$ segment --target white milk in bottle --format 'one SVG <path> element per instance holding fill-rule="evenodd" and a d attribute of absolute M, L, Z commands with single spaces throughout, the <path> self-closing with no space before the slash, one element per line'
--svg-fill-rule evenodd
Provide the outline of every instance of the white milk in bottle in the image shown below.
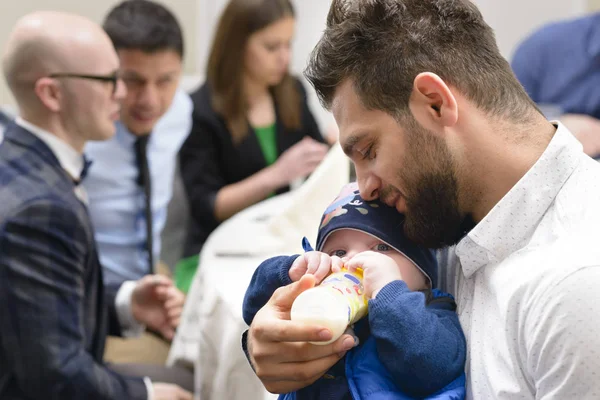
<path fill-rule="evenodd" d="M 331 330 L 332 334 L 332 339 L 328 341 L 312 342 L 313 344 L 322 345 L 331 343 L 338 339 L 349 325 L 353 324 L 366 315 L 368 309 L 362 282 L 362 269 L 351 272 L 343 268 L 342 271 L 333 273 L 324 279 L 319 286 L 307 290 L 299 295 L 294 302 L 291 309 L 291 320 L 303 322 L 312 325 L 322 326 Z"/>

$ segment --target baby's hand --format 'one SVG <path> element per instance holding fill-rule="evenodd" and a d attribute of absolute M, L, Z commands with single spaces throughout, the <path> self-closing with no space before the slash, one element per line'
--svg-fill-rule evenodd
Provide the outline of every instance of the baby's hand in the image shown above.
<path fill-rule="evenodd" d="M 311 251 L 303 254 L 295 259 L 289 271 L 289 277 L 294 282 L 298 281 L 304 274 L 313 274 L 318 285 L 325 277 L 329 275 L 331 271 L 340 271 L 342 264 L 341 258 L 334 256 L 329 256 L 328 254 L 316 251 Z"/>
<path fill-rule="evenodd" d="M 391 258 L 381 253 L 371 251 L 368 251 L 357 254 L 344 264 L 349 271 L 353 271 L 359 268 L 363 268 L 363 284 L 365 292 L 365 296 L 370 299 L 375 297 L 381 289 L 389 283 L 398 280 L 402 280 L 400 269 L 396 262 Z"/>

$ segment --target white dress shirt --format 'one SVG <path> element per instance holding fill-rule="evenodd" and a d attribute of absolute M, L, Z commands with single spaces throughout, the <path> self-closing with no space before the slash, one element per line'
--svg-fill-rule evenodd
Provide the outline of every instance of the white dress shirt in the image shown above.
<path fill-rule="evenodd" d="M 558 128 L 550 144 L 538 161 L 473 230 L 446 254 L 440 254 L 442 278 L 448 290 L 456 296 L 459 317 L 468 343 L 467 372 L 467 399 L 600 399 L 600 165 L 584 154 L 581 145 L 564 126 L 558 124 Z"/>
<path fill-rule="evenodd" d="M 83 155 L 76 150 L 70 145 L 49 132 L 39 127 L 24 120 L 20 117 L 16 117 L 15 122 L 19 125 L 33 134 L 45 143 L 50 149 L 56 157 L 62 167 L 72 179 L 79 181 L 84 164 L 84 160 Z M 145 330 L 145 326 L 136 321 L 132 314 L 131 307 L 132 294 L 135 287 L 136 283 L 132 281 L 126 281 L 120 286 L 115 299 L 115 304 L 118 320 L 121 327 L 123 337 L 133 337 L 138 336 Z M 86 195 L 82 185 L 77 185 L 74 189 L 75 194 L 81 201 L 86 202 Z M 153 389 L 149 378 L 144 378 L 148 394 L 148 400 L 152 400 Z"/>

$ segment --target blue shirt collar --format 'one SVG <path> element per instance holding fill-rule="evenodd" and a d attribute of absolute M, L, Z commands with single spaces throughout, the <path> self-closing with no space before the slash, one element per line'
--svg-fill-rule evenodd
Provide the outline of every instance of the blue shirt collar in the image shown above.
<path fill-rule="evenodd" d="M 130 132 L 126 126 L 122 122 L 118 121 L 116 123 L 116 137 L 117 141 L 124 145 L 124 147 L 128 148 L 132 148 L 137 138 L 137 136 Z M 152 140 L 152 137 L 149 138 L 149 144 Z"/>

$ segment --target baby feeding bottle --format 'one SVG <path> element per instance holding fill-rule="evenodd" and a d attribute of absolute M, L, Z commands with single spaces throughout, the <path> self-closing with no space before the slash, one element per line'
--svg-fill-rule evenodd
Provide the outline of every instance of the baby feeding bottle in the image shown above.
<path fill-rule="evenodd" d="M 320 285 L 307 290 L 299 295 L 294 302 L 291 309 L 291 320 L 304 322 L 308 324 L 322 326 L 331 330 L 333 336 L 331 340 L 311 343 L 319 345 L 325 345 L 333 342 L 341 336 L 348 326 L 355 323 L 367 314 L 368 309 L 362 282 L 363 276 L 361 269 L 351 272 L 346 269 L 331 274 L 322 281 Z"/>

